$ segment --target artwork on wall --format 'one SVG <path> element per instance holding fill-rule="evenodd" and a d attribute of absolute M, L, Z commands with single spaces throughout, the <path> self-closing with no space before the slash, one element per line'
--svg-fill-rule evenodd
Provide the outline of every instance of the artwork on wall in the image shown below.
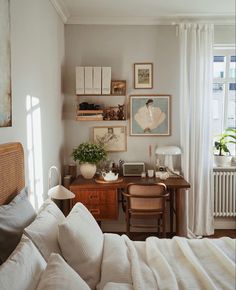
<path fill-rule="evenodd" d="M 135 63 L 134 66 L 134 88 L 137 89 L 152 89 L 153 87 L 153 64 L 151 63 Z"/>
<path fill-rule="evenodd" d="M 114 95 L 126 95 L 126 81 L 122 80 L 112 80 L 111 83 L 111 94 Z"/>
<path fill-rule="evenodd" d="M 127 149 L 127 142 L 126 127 L 124 126 L 105 126 L 101 127 L 94 127 L 93 130 L 93 141 L 100 144 L 104 145 L 106 150 L 109 152 L 113 152 L 126 151 Z"/>
<path fill-rule="evenodd" d="M 170 95 L 131 95 L 130 98 L 130 136 L 169 136 L 170 134 L 171 105 L 170 101 L 171 101 Z"/>
<path fill-rule="evenodd" d="M 8 127 L 12 126 L 12 120 L 11 97 L 12 99 L 11 92 L 11 78 L 10 45 L 10 0 L 0 0 L 0 127 Z"/>

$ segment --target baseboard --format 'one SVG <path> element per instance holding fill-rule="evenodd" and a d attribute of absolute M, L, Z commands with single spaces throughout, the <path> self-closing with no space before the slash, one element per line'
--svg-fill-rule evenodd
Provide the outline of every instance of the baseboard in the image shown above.
<path fill-rule="evenodd" d="M 229 218 L 217 217 L 219 218 L 215 218 L 214 223 L 214 229 L 236 229 L 236 222 L 235 217 Z"/>

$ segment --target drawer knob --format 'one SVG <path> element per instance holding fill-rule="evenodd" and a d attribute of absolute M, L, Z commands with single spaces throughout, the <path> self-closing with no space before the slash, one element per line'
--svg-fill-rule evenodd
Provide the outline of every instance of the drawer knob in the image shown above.
<path fill-rule="evenodd" d="M 91 214 L 100 214 L 100 209 L 90 209 Z"/>
<path fill-rule="evenodd" d="M 94 195 L 92 194 L 88 196 L 90 197 L 88 198 L 93 199 L 98 199 L 98 195 Z"/>

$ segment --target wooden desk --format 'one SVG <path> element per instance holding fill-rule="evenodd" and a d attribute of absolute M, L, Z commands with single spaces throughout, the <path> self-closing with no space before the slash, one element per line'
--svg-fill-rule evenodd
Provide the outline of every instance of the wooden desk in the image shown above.
<path fill-rule="evenodd" d="M 174 201 L 176 217 L 176 235 L 181 236 L 185 236 L 185 232 L 184 229 L 186 221 L 185 202 L 185 190 L 190 188 L 190 184 L 183 178 L 169 178 L 163 181 L 157 178 L 124 177 L 122 182 L 120 183 L 99 184 L 95 182 L 95 179 L 87 180 L 80 176 L 70 185 L 70 190 L 75 193 L 75 197 L 72 201 L 72 206 L 79 201 L 84 203 L 98 221 L 105 220 L 114 219 L 118 219 L 118 195 L 117 193 L 119 188 L 126 188 L 127 184 L 132 183 L 154 183 L 161 182 L 165 183 L 167 187 L 170 192 L 170 198 Z M 173 220 L 173 216 L 169 217 Z M 174 229 L 170 229 L 172 233 Z"/>

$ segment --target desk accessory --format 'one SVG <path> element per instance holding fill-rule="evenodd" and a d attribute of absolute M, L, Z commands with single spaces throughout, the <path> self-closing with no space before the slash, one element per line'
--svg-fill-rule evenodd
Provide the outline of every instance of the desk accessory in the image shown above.
<path fill-rule="evenodd" d="M 144 162 L 135 162 L 131 163 L 125 162 L 123 165 L 123 176 L 141 176 L 141 173 L 144 172 L 145 172 L 145 166 Z"/>

